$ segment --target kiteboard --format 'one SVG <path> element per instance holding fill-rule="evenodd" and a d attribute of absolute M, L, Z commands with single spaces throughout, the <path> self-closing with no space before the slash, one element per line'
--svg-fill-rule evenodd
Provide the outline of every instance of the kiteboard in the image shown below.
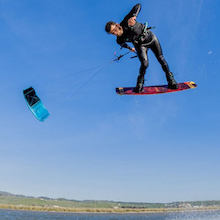
<path fill-rule="evenodd" d="M 43 104 L 40 99 L 36 94 L 35 90 L 31 87 L 23 91 L 23 93 L 28 106 L 31 111 L 37 120 L 42 121 L 43 121 L 49 116 L 49 112 L 48 111 Z"/>
<path fill-rule="evenodd" d="M 172 89 L 168 88 L 168 85 L 149 86 L 143 88 L 143 91 L 139 93 L 136 93 L 134 90 L 135 87 L 122 87 L 116 88 L 116 93 L 120 95 L 150 95 L 157 94 L 168 93 L 182 91 L 184 90 L 196 88 L 197 86 L 195 82 L 190 81 L 188 82 L 178 83 L 178 89 Z"/>

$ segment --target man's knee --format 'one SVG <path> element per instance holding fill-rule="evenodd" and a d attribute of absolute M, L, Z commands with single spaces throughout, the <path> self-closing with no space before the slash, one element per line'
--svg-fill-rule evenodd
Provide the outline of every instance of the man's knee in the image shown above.
<path fill-rule="evenodd" d="M 163 65 L 167 65 L 167 63 L 163 55 L 161 55 L 158 57 L 158 61 Z"/>
<path fill-rule="evenodd" d="M 163 55 L 159 55 L 161 56 L 158 56 L 158 60 L 160 61 L 164 61 L 165 59 Z"/>
<path fill-rule="evenodd" d="M 143 60 L 141 63 L 141 65 L 143 69 L 147 69 L 147 68 L 149 64 L 148 60 Z"/>
<path fill-rule="evenodd" d="M 165 59 L 163 55 L 162 55 L 158 57 L 158 60 L 162 67 L 165 72 L 169 72 L 169 68 L 168 64 Z"/>

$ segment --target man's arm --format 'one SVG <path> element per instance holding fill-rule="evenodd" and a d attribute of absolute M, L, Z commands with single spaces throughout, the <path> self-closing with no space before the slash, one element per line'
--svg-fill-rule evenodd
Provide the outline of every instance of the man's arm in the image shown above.
<path fill-rule="evenodd" d="M 129 13 L 126 17 L 128 16 L 129 18 L 132 17 L 137 17 L 141 9 L 141 4 L 136 4 Z"/>
<path fill-rule="evenodd" d="M 132 9 L 125 17 L 121 23 L 124 23 L 124 25 L 126 21 L 126 23 L 129 21 L 127 20 L 133 17 L 137 17 L 141 9 L 141 4 L 136 4 Z"/>
<path fill-rule="evenodd" d="M 117 38 L 117 43 L 123 48 L 129 49 L 130 51 L 135 52 L 135 49 L 130 47 L 127 43 L 123 41 L 119 38 Z"/>

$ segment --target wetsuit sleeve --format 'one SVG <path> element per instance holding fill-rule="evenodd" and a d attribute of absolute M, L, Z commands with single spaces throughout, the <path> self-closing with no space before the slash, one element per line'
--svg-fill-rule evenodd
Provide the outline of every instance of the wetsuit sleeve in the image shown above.
<path fill-rule="evenodd" d="M 119 38 L 117 38 L 117 42 L 122 48 L 126 48 L 130 50 L 133 49 L 129 46 L 128 45 L 125 41 L 124 41 Z"/>
<path fill-rule="evenodd" d="M 137 17 L 141 9 L 141 4 L 136 4 L 129 13 L 126 17 L 129 16 L 127 17 L 132 17 L 136 16 Z"/>
<path fill-rule="evenodd" d="M 121 23 L 123 25 L 124 24 L 125 26 L 129 18 L 130 19 L 131 17 L 135 17 L 133 16 L 137 17 L 141 9 L 141 4 L 136 4 L 132 9 L 125 17 Z"/>

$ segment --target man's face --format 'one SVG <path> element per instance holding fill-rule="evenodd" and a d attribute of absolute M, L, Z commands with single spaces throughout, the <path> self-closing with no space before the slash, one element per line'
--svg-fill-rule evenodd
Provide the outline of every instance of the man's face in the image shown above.
<path fill-rule="evenodd" d="M 122 35 L 123 33 L 123 28 L 118 24 L 112 24 L 111 26 L 110 33 L 118 37 Z"/>

